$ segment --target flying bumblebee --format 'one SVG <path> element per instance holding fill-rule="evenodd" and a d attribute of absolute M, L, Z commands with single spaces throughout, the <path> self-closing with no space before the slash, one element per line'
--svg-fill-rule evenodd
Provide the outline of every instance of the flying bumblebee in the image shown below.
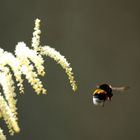
<path fill-rule="evenodd" d="M 112 87 L 111 85 L 105 84 L 103 84 L 97 87 L 97 88 L 93 93 L 93 104 L 97 106 L 104 106 L 104 103 L 107 101 L 111 101 L 113 95 L 113 91 L 121 92 L 126 90 L 130 87 L 126 86 L 118 87 Z"/>

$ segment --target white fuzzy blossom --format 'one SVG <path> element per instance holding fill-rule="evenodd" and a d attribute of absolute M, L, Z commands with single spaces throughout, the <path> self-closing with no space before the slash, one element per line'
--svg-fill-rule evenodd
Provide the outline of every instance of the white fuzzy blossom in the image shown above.
<path fill-rule="evenodd" d="M 68 63 L 68 62 L 64 56 L 60 54 L 61 53 L 55 50 L 56 49 L 49 47 L 51 46 L 40 46 L 40 33 L 41 35 L 40 26 L 40 20 L 38 19 L 37 18 L 35 22 L 35 26 L 34 30 L 35 30 L 33 33 L 32 44 L 32 48 L 33 46 L 34 50 L 39 51 L 41 55 L 42 55 L 48 56 L 53 59 L 59 64 L 60 64 L 65 71 L 68 76 L 71 85 L 73 90 L 76 91 L 77 89 L 76 81 L 74 80 L 73 71 L 72 73 L 72 68 L 70 67 L 70 63 Z"/>
<path fill-rule="evenodd" d="M 12 69 L 13 72 L 19 87 L 20 92 L 22 93 L 24 88 L 23 87 L 23 79 L 21 77 L 21 72 L 20 71 L 21 67 L 21 63 L 12 53 L 8 52 L 5 51 L 5 53 L 1 48 L 0 53 L 0 69 L 5 67 L 8 66 Z"/>
<path fill-rule="evenodd" d="M 54 59 L 57 63 L 61 65 L 61 67 L 66 71 L 66 75 L 67 74 L 70 81 L 70 83 L 72 87 L 72 88 L 75 92 L 77 89 L 76 80 L 75 82 L 74 78 L 72 70 L 72 67 L 71 69 L 70 65 L 66 59 L 66 58 L 53 48 L 52 48 L 48 46 L 44 46 L 43 48 L 42 46 L 40 50 L 42 51 L 40 53 L 43 55 L 49 56 L 50 58 Z"/>
<path fill-rule="evenodd" d="M 20 130 L 19 126 L 18 125 L 17 120 L 15 116 L 12 112 L 11 109 L 8 104 L 5 100 L 3 96 L 0 94 L 0 110 L 2 114 L 3 118 L 5 121 L 9 129 L 10 134 L 13 135 L 15 131 L 17 134 Z"/>
<path fill-rule="evenodd" d="M 23 42 L 19 42 L 16 46 L 15 50 L 15 54 L 5 51 L 4 50 L 0 48 L 0 101 L 0 119 L 3 119 L 6 123 L 10 133 L 12 136 L 15 132 L 16 133 L 20 132 L 20 128 L 18 125 L 17 109 L 16 105 L 17 101 L 16 97 L 15 88 L 18 88 L 19 92 L 23 94 L 24 90 L 23 83 L 24 79 L 22 75 L 24 75 L 27 80 L 33 88 L 37 94 L 41 94 L 39 93 L 45 94 L 46 90 L 43 86 L 42 82 L 39 78 L 39 76 L 44 76 L 45 74 L 44 61 L 43 56 L 48 56 L 54 60 L 59 64 L 60 64 L 65 71 L 68 76 L 71 85 L 73 90 L 76 91 L 77 87 L 74 78 L 73 74 L 72 69 L 66 58 L 53 48 L 52 48 L 48 46 L 41 46 L 40 43 L 40 36 L 41 32 L 40 27 L 40 20 L 36 18 L 32 41 L 31 48 L 27 47 L 27 45 Z M 6 138 L 4 134 L 3 135 L 3 131 L 0 127 L 0 140 L 6 140 Z M 14 76 L 15 78 L 12 77 Z"/>
<path fill-rule="evenodd" d="M 14 115 L 17 121 L 16 115 L 17 115 L 16 100 L 15 98 L 16 96 L 14 83 L 12 79 L 12 76 L 8 68 L 5 68 L 3 72 L 0 72 L 0 79 L 3 79 L 1 80 L 0 81 L 0 83 L 2 87 L 4 96 L 8 104 L 11 109 L 11 110 Z"/>
<path fill-rule="evenodd" d="M 44 67 L 43 65 L 44 61 L 42 57 L 40 56 L 42 55 L 37 55 L 36 51 L 33 50 L 28 48 L 24 42 L 21 42 L 17 44 L 15 52 L 16 55 L 18 60 L 20 61 L 22 65 L 20 70 L 22 74 L 24 74 L 29 83 L 31 84 L 37 94 L 44 93 L 46 93 L 46 91 L 43 87 L 43 85 L 39 78 L 38 79 L 38 75 L 40 75 L 44 76 L 45 72 L 44 71 Z M 34 67 L 36 68 L 37 72 L 35 71 Z"/>
<path fill-rule="evenodd" d="M 35 49 L 33 50 L 39 51 L 40 39 L 41 30 L 40 29 L 40 20 L 38 19 L 35 20 L 35 25 L 33 35 L 32 42 L 31 46 Z"/>

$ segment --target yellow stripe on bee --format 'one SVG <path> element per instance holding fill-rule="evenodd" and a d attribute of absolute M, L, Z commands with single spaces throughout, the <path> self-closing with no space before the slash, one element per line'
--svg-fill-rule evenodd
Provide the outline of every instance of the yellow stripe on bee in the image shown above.
<path fill-rule="evenodd" d="M 101 94 L 99 93 L 107 94 L 105 93 L 107 92 L 102 89 L 96 89 L 93 94 Z"/>

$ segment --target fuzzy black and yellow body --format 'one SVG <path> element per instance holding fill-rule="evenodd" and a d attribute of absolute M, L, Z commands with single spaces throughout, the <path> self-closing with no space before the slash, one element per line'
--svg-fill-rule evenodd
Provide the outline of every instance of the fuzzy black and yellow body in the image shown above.
<path fill-rule="evenodd" d="M 97 90 L 96 88 L 95 91 L 93 93 L 93 104 L 99 106 L 97 105 L 104 106 L 105 101 L 111 101 L 113 94 L 112 90 L 113 91 L 123 91 L 129 88 L 125 86 L 123 87 L 112 87 L 111 85 L 105 84 L 101 84 L 103 85 L 98 86 Z"/>
<path fill-rule="evenodd" d="M 94 91 L 93 96 L 93 102 L 95 105 L 99 105 L 104 106 L 104 102 L 108 100 L 111 100 L 112 96 L 113 96 L 112 91 L 112 89 L 110 85 L 106 84 L 103 84 L 101 85 Z"/>

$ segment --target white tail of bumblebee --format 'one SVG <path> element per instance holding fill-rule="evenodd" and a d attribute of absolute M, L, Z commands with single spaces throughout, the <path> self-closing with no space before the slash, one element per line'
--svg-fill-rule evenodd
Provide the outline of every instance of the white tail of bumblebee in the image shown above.
<path fill-rule="evenodd" d="M 93 104 L 96 106 L 104 106 L 104 100 L 101 100 L 93 96 Z"/>

